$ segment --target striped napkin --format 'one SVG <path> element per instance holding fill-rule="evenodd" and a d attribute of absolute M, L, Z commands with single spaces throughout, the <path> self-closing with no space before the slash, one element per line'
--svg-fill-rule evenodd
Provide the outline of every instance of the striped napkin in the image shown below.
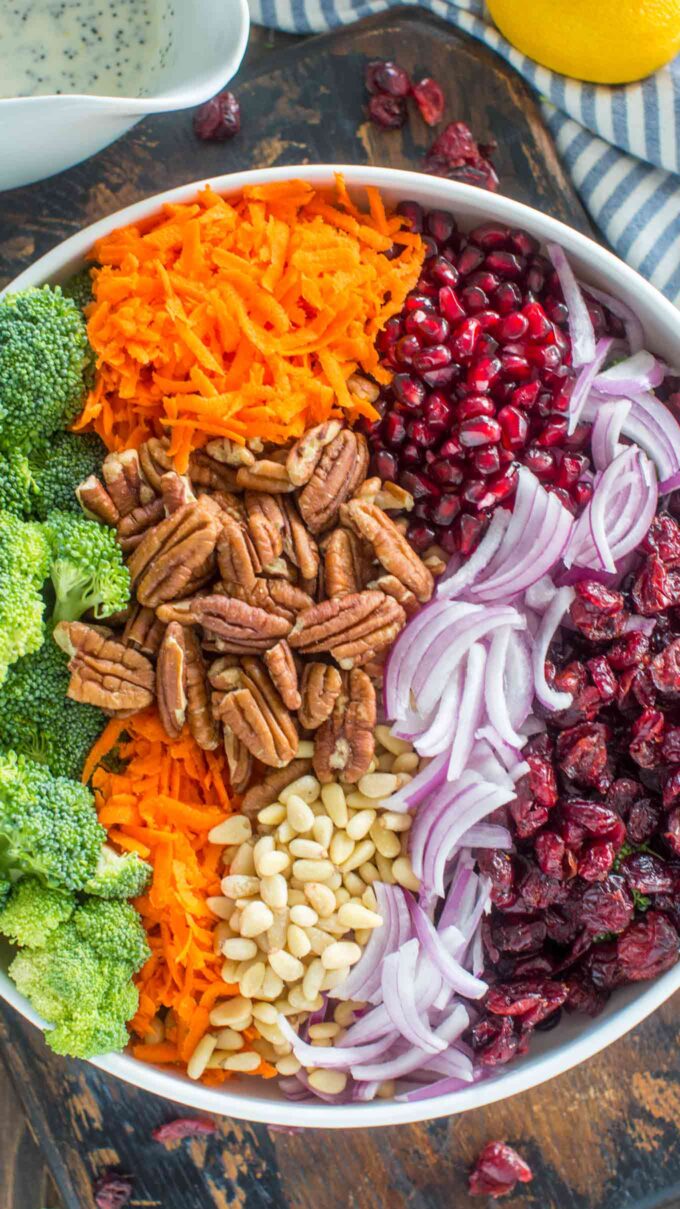
<path fill-rule="evenodd" d="M 623 86 L 593 85 L 552 73 L 514 49 L 485 16 L 484 0 L 421 0 L 421 6 L 475 37 L 506 59 L 541 94 L 545 118 L 589 215 L 617 253 L 680 307 L 680 58 L 642 82 Z M 418 0 L 249 0 L 253 22 L 296 33 L 317 32 L 352 22 L 401 3 L 418 6 Z"/>

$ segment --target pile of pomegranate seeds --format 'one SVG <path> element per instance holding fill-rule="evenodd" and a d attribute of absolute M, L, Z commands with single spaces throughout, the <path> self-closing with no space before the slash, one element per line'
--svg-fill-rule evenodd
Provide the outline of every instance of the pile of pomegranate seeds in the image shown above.
<path fill-rule="evenodd" d="M 471 1196 L 487 1196 L 495 1199 L 512 1192 L 518 1182 L 525 1183 L 532 1180 L 533 1174 L 531 1169 L 514 1148 L 501 1141 L 492 1141 L 487 1144 L 481 1152 L 469 1177 L 469 1191 Z"/>
<path fill-rule="evenodd" d="M 436 125 L 442 120 L 445 102 L 443 91 L 437 81 L 427 76 L 413 85 L 406 70 L 390 60 L 371 60 L 365 68 L 365 83 L 370 96 L 368 107 L 369 116 L 375 124 L 388 129 L 402 127 L 407 119 L 407 99 L 410 95 L 415 100 L 423 120 L 430 126 Z"/>
<path fill-rule="evenodd" d="M 240 133 L 241 121 L 240 103 L 231 91 L 224 91 L 212 98 L 201 106 L 194 115 L 193 122 L 194 131 L 197 137 L 205 141 L 214 141 L 221 142 L 226 141 Z"/>
<path fill-rule="evenodd" d="M 524 753 L 531 770 L 517 785 L 517 796 L 502 813 L 515 841 L 516 852 L 489 851 L 478 855 L 480 867 L 491 878 L 493 910 L 483 929 L 490 987 L 470 1040 L 482 1065 L 502 1064 L 525 1049 L 532 1030 L 557 1025 L 562 1008 L 598 1014 L 612 989 L 624 984 L 656 977 L 678 961 L 680 942 L 680 527 L 670 514 L 657 515 L 642 546 L 643 561 L 616 592 L 591 579 L 577 583 L 570 611 L 571 630 L 563 626 L 548 655 L 547 678 L 559 690 L 573 693 L 573 703 L 563 712 L 546 714 L 547 731 L 531 739 Z M 652 633 L 629 627 L 640 623 L 640 614 L 655 621 Z"/>
<path fill-rule="evenodd" d="M 568 313 L 557 276 L 531 234 L 488 221 L 463 235 L 451 214 L 438 210 L 425 213 L 416 202 L 403 202 L 398 208 L 424 240 L 427 252 L 421 277 L 400 315 L 389 320 L 380 338 L 381 355 L 395 375 L 377 404 L 382 420 L 365 426 L 375 473 L 406 488 L 415 498 L 408 535 L 415 549 L 422 552 L 435 541 L 449 553 L 471 554 L 481 539 L 496 505 L 512 501 L 521 462 L 574 513 L 591 499 L 589 445 L 590 425 L 582 424 L 568 437 L 566 415 L 574 379 L 567 325 Z M 591 300 L 587 301 L 597 336 L 622 334 L 620 322 Z"/>

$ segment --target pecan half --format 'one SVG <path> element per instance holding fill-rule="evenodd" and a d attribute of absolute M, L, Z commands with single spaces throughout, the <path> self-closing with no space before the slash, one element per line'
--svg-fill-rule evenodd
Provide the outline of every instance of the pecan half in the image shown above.
<path fill-rule="evenodd" d="M 219 534 L 219 520 L 203 505 L 198 503 L 185 505 L 145 534 L 129 560 L 129 567 L 132 584 L 140 603 L 153 607 L 181 596 L 195 571 L 202 566 L 213 551 Z"/>
<path fill-rule="evenodd" d="M 342 429 L 330 444 L 324 449 L 311 477 L 299 495 L 298 506 L 303 519 L 312 533 L 319 533 L 333 524 L 344 501 L 351 497 L 365 477 L 368 464 L 368 451 L 364 437 L 348 429 Z"/>
<path fill-rule="evenodd" d="M 288 638 L 291 647 L 303 653 L 317 653 L 328 651 L 343 669 L 359 666 L 372 658 L 377 651 L 392 643 L 406 621 L 405 612 L 395 600 L 381 592 L 367 590 L 362 592 L 317 604 L 300 615 Z"/>
<path fill-rule="evenodd" d="M 165 510 L 162 499 L 155 496 L 151 501 L 138 507 L 120 519 L 117 526 L 117 540 L 124 554 L 131 554 L 140 544 L 146 533 L 165 518 Z"/>
<path fill-rule="evenodd" d="M 354 669 L 343 675 L 342 690 L 336 700 L 331 717 L 321 726 L 316 735 L 313 764 L 316 775 L 322 783 L 327 783 L 339 776 L 346 782 L 355 783 L 366 773 L 372 761 L 375 749 L 374 733 L 377 715 L 376 694 L 371 679 L 360 669 Z"/>
<path fill-rule="evenodd" d="M 207 670 L 197 635 L 193 629 L 177 626 L 178 630 L 182 631 L 185 653 L 185 676 L 187 707 L 187 719 L 190 731 L 198 746 L 205 750 L 213 750 L 218 747 L 220 740 L 220 730 L 213 716 L 211 705 Z"/>
<path fill-rule="evenodd" d="M 324 448 L 332 442 L 339 434 L 343 426 L 340 420 L 330 420 L 322 424 L 310 429 L 293 445 L 287 455 L 286 466 L 290 482 L 297 487 L 303 486 L 309 481 L 321 458 Z"/>
<path fill-rule="evenodd" d="M 253 761 L 251 754 L 245 746 L 228 727 L 223 727 L 224 748 L 228 766 L 231 787 L 235 793 L 240 794 L 244 793 L 248 786 L 252 775 Z"/>
<path fill-rule="evenodd" d="M 324 559 L 324 582 L 326 596 L 330 598 L 339 597 L 360 591 L 365 587 L 369 574 L 369 560 L 366 556 L 366 550 L 364 545 L 350 529 L 336 528 L 329 536 L 323 545 Z"/>
<path fill-rule="evenodd" d="M 165 626 L 156 616 L 154 610 L 137 604 L 132 609 L 126 622 L 122 637 L 123 642 L 127 645 L 140 652 L 148 658 L 155 658 L 158 654 L 165 631 Z"/>
<path fill-rule="evenodd" d="M 364 482 L 355 494 L 355 498 L 367 501 L 376 505 L 386 511 L 392 510 L 401 511 L 411 511 L 414 506 L 414 496 L 396 483 L 389 481 L 383 483 L 378 477 L 373 477 L 364 481 Z"/>
<path fill-rule="evenodd" d="M 242 687 L 226 692 L 219 705 L 219 716 L 224 723 L 248 749 L 254 757 L 268 766 L 280 768 L 288 764 L 294 757 L 298 744 L 297 731 L 293 720 L 265 669 L 256 658 L 246 657 L 241 662 L 241 668 L 233 670 Z"/>
<path fill-rule="evenodd" d="M 195 487 L 199 487 L 233 493 L 237 488 L 237 471 L 210 455 L 205 448 L 192 452 L 189 462 L 188 475 L 191 482 Z"/>
<path fill-rule="evenodd" d="M 226 653 L 243 654 L 266 650 L 290 632 L 291 624 L 283 618 L 231 596 L 214 594 L 160 606 L 157 614 L 161 620 L 168 622 L 175 620 L 183 624 L 199 624 L 222 641 Z"/>
<path fill-rule="evenodd" d="M 220 510 L 239 522 L 245 522 L 245 511 L 242 497 L 233 493 L 224 491 L 215 491 L 211 496 L 199 495 L 199 501 L 203 501 L 209 499 L 220 508 Z"/>
<path fill-rule="evenodd" d="M 172 460 L 168 454 L 169 442 L 167 438 L 157 438 L 153 437 L 141 445 L 139 451 L 139 460 L 142 473 L 155 492 L 160 495 L 160 480 L 164 474 L 173 470 Z"/>
<path fill-rule="evenodd" d="M 160 478 L 160 491 L 166 514 L 170 515 L 186 504 L 195 503 L 196 499 L 188 479 L 174 471 L 169 471 Z"/>
<path fill-rule="evenodd" d="M 395 575 L 383 575 L 367 584 L 369 588 L 382 591 L 396 600 L 402 607 L 408 619 L 420 609 L 419 602 L 412 591 L 408 588 Z"/>
<path fill-rule="evenodd" d="M 71 699 L 96 706 L 111 716 L 131 714 L 147 708 L 154 699 L 155 675 L 152 663 L 144 656 L 107 633 L 81 622 L 59 622 L 54 631 L 54 639 L 70 658 L 69 667 L 71 678 L 67 694 Z"/>
<path fill-rule="evenodd" d="M 298 672 L 292 652 L 287 642 L 283 639 L 264 653 L 264 661 L 273 683 L 280 695 L 287 709 L 295 712 L 300 707 L 301 699 L 298 683 Z"/>
<path fill-rule="evenodd" d="M 280 501 L 284 518 L 283 547 L 285 555 L 298 570 L 302 581 L 315 581 L 319 571 L 320 559 L 318 547 L 316 542 L 307 529 L 298 512 L 293 500 L 285 497 Z"/>
<path fill-rule="evenodd" d="M 286 467 L 277 461 L 270 459 L 261 459 L 251 466 L 242 466 L 237 472 L 237 486 L 242 489 L 270 494 L 284 494 L 294 490 L 294 484 L 290 481 Z"/>
<path fill-rule="evenodd" d="M 245 495 L 245 507 L 248 530 L 254 544 L 262 568 L 266 571 L 273 566 L 283 553 L 284 539 L 286 528 L 286 520 L 279 500 L 268 494 L 248 491 Z"/>
<path fill-rule="evenodd" d="M 434 580 L 431 573 L 387 514 L 374 504 L 355 498 L 344 505 L 341 511 L 342 521 L 358 535 L 370 543 L 378 560 L 389 574 L 396 576 L 417 598 L 422 603 L 430 599 L 434 590 Z"/>
<path fill-rule="evenodd" d="M 258 578 L 253 591 L 247 591 L 237 584 L 231 583 L 224 584 L 225 593 L 287 620 L 292 626 L 299 614 L 310 607 L 314 602 L 312 597 L 302 589 L 282 579 L 270 579 Z"/>
<path fill-rule="evenodd" d="M 135 449 L 128 449 L 121 452 L 108 453 L 102 465 L 102 473 L 107 490 L 122 517 L 127 515 L 137 508 L 150 502 L 154 496 L 154 491 L 144 479 L 141 471 L 139 455 Z"/>
<path fill-rule="evenodd" d="M 86 515 L 114 528 L 120 520 L 120 513 L 111 497 L 99 479 L 95 475 L 91 475 L 78 485 L 75 491 L 76 496 L 82 508 Z"/>
<path fill-rule="evenodd" d="M 208 442 L 205 447 L 205 452 L 215 461 L 233 468 L 248 467 L 254 465 L 256 459 L 250 449 L 227 438 L 218 438 Z"/>
<path fill-rule="evenodd" d="M 253 591 L 257 582 L 257 577 L 262 568 L 255 546 L 248 530 L 241 522 L 236 520 L 230 515 L 223 513 L 221 530 L 217 545 L 217 559 L 220 575 L 224 581 L 238 583 L 248 591 Z"/>
<path fill-rule="evenodd" d="M 331 716 L 336 701 L 342 689 L 342 675 L 336 667 L 318 662 L 307 662 L 304 668 L 301 686 L 301 704 L 298 710 L 298 717 L 301 724 L 305 729 L 314 730 L 320 726 Z"/>
<path fill-rule="evenodd" d="M 162 725 L 167 735 L 172 739 L 178 738 L 182 731 L 186 718 L 187 704 L 186 681 L 186 651 L 184 639 L 184 628 L 177 623 L 171 623 L 166 629 L 158 658 L 156 688 L 158 709 Z"/>
<path fill-rule="evenodd" d="M 312 764 L 310 759 L 295 758 L 286 768 L 268 772 L 260 783 L 251 787 L 245 795 L 241 807 L 242 811 L 249 816 L 254 816 L 260 810 L 276 801 L 280 792 L 298 778 L 307 774 L 311 771 Z"/>
<path fill-rule="evenodd" d="M 347 386 L 349 393 L 358 399 L 372 404 L 376 403 L 380 395 L 380 388 L 376 382 L 360 374 L 355 372 L 347 380 Z"/>

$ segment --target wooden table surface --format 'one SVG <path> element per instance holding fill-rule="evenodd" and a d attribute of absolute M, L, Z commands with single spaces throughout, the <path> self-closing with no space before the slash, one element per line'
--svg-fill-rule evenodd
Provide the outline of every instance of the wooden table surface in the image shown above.
<path fill-rule="evenodd" d="M 466 1196 L 466 1172 L 486 1140 L 501 1137 L 516 1145 L 535 1170 L 535 1179 L 508 1202 L 520 1209 L 680 1209 L 680 1085 L 677 1056 L 680 1027 L 680 1003 L 676 1000 L 592 1061 L 531 1092 L 468 1114 L 418 1125 L 372 1131 L 307 1131 L 293 1136 L 221 1118 L 217 1136 L 182 1143 L 167 1151 L 151 1139 L 151 1130 L 178 1113 L 172 1105 L 105 1076 L 87 1064 L 59 1059 L 46 1048 L 39 1033 L 8 1008 L 0 1006 L 0 1209 L 93 1209 L 92 1179 L 109 1167 L 135 1175 L 132 1206 L 171 1209 L 448 1209 L 477 1204 Z M 375 163 L 418 168 L 431 135 L 416 116 L 402 132 L 384 133 L 364 122 L 362 73 L 367 57 L 394 58 L 416 75 L 433 74 L 445 85 L 448 118 L 464 118 L 483 142 L 495 135 L 502 191 L 588 231 L 588 222 L 560 165 L 533 98 L 519 78 L 491 54 L 430 17 L 411 9 L 368 20 L 352 30 L 305 42 L 256 31 L 236 87 L 243 105 L 243 135 L 229 145 L 201 145 L 192 136 L 190 114 L 174 114 L 144 121 L 124 139 L 81 166 L 47 182 L 0 195 L 0 285 L 68 234 L 140 197 L 178 183 L 250 166 L 316 161 Z"/>

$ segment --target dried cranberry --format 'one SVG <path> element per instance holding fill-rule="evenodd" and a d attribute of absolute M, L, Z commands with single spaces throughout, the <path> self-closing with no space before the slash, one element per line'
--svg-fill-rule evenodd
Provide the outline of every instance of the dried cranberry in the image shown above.
<path fill-rule="evenodd" d="M 617 813 L 600 802 L 591 801 L 569 797 L 561 802 L 561 809 L 565 819 L 581 828 L 589 835 L 609 840 L 619 847 L 622 843 L 625 835 L 625 828 L 623 822 Z"/>
<path fill-rule="evenodd" d="M 506 1016 L 501 1018 L 483 1017 L 473 1028 L 471 1032 L 472 1045 L 477 1061 L 484 1066 L 494 1066 L 504 1064 L 511 1060 L 516 1054 L 520 1040 L 514 1030 L 512 1018 Z"/>
<path fill-rule="evenodd" d="M 431 77 L 426 77 L 413 85 L 412 92 L 424 121 L 431 126 L 437 125 L 441 120 L 443 116 L 445 101 L 443 90 L 439 84 Z"/>
<path fill-rule="evenodd" d="M 178 1117 L 161 1125 L 152 1131 L 152 1138 L 161 1143 L 177 1141 L 190 1137 L 214 1134 L 217 1130 L 217 1125 L 210 1119 L 199 1117 Z"/>
<path fill-rule="evenodd" d="M 627 837 L 633 844 L 644 844 L 652 837 L 659 828 L 661 823 L 661 809 L 650 798 L 644 797 L 633 803 L 626 824 Z"/>
<path fill-rule="evenodd" d="M 642 852 L 628 854 L 621 862 L 619 870 L 631 888 L 643 894 L 669 893 L 674 887 L 674 878 L 668 864 L 655 854 Z"/>
<path fill-rule="evenodd" d="M 428 152 L 425 161 L 425 170 L 434 174 L 465 181 L 493 191 L 498 189 L 498 178 L 490 161 L 476 142 L 469 128 L 462 122 L 454 122 L 445 127 Z"/>
<path fill-rule="evenodd" d="M 570 617 L 575 627 L 587 638 L 594 642 L 602 642 L 618 637 L 623 631 L 626 621 L 626 613 L 622 610 L 610 614 L 591 601 L 577 597 L 570 606 Z M 576 585 L 577 592 L 580 585 Z"/>
<path fill-rule="evenodd" d="M 626 634 L 610 647 L 606 658 L 613 669 L 619 671 L 633 667 L 637 667 L 645 658 L 649 649 L 649 638 L 640 630 L 635 630 Z"/>
<path fill-rule="evenodd" d="M 663 512 L 655 517 L 641 545 L 641 549 L 650 554 L 654 553 L 658 555 L 662 562 L 671 568 L 680 565 L 680 527 L 675 519 Z"/>
<path fill-rule="evenodd" d="M 390 60 L 371 60 L 365 70 L 365 81 L 368 91 L 373 94 L 383 93 L 402 98 L 407 96 L 411 88 L 409 76 L 405 70 Z"/>
<path fill-rule="evenodd" d="M 586 881 L 590 882 L 601 881 L 608 875 L 613 865 L 617 850 L 616 846 L 611 841 L 604 839 L 599 839 L 591 842 L 585 846 L 578 862 L 577 869 L 578 875 Z"/>
<path fill-rule="evenodd" d="M 680 806 L 671 811 L 668 815 L 664 832 L 664 839 L 675 855 L 680 855 Z"/>
<path fill-rule="evenodd" d="M 548 875 L 536 866 L 530 866 L 523 876 L 519 887 L 523 904 L 528 911 L 533 912 L 543 911 L 549 907 L 564 901 L 566 894 L 565 888 L 561 881 L 556 877 Z"/>
<path fill-rule="evenodd" d="M 202 140 L 222 142 L 232 138 L 240 132 L 241 120 L 240 105 L 234 94 L 230 91 L 223 91 L 202 105 L 195 113 L 193 119 L 193 126 L 196 136 Z"/>
<path fill-rule="evenodd" d="M 565 730 L 559 735 L 556 752 L 558 764 L 565 776 L 581 785 L 606 788 L 603 782 L 607 776 L 608 760 L 607 743 L 609 732 L 607 727 L 600 723 L 584 723 Z"/>
<path fill-rule="evenodd" d="M 620 969 L 627 980 L 632 982 L 654 978 L 670 968 L 677 962 L 680 938 L 667 916 L 658 911 L 648 910 L 642 919 L 634 921 L 617 940 L 617 956 Z"/>
<path fill-rule="evenodd" d="M 369 118 L 377 125 L 386 129 L 395 129 L 403 127 L 407 119 L 406 103 L 402 96 L 377 93 L 370 98 L 368 105 Z"/>
<path fill-rule="evenodd" d="M 581 899 L 580 910 L 580 918 L 583 925 L 592 936 L 608 932 L 617 933 L 621 932 L 628 926 L 633 915 L 634 905 L 632 896 L 623 878 L 616 874 L 611 874 L 603 881 L 591 883 L 585 891 Z"/>
<path fill-rule="evenodd" d="M 492 923 L 491 933 L 493 941 L 499 950 L 506 952 L 518 953 L 531 951 L 540 947 L 546 935 L 546 926 L 544 920 L 519 915 Z"/>
<path fill-rule="evenodd" d="M 611 991 L 624 980 L 618 958 L 617 946 L 615 942 L 608 941 L 595 944 L 588 954 L 584 963 L 585 969 L 595 987 L 601 990 Z"/>
<path fill-rule="evenodd" d="M 534 1177 L 531 1169 L 514 1149 L 501 1140 L 488 1143 L 481 1152 L 469 1177 L 469 1191 L 472 1196 L 484 1196 L 495 1198 L 512 1192 L 518 1182 L 527 1183 Z"/>
<path fill-rule="evenodd" d="M 99 1209 L 120 1209 L 129 1203 L 133 1189 L 133 1182 L 131 1177 L 113 1172 L 105 1172 L 94 1181 L 93 1188 L 93 1194 L 95 1203 Z"/>
<path fill-rule="evenodd" d="M 567 976 L 568 997 L 565 1006 L 568 1011 L 578 1011 L 583 1012 L 593 1017 L 597 1016 L 603 1009 L 607 1001 L 607 996 L 603 991 L 596 988 L 591 980 L 580 973 Z"/>
<path fill-rule="evenodd" d="M 676 766 L 670 769 L 665 781 L 663 788 L 662 802 L 665 809 L 669 809 L 674 806 L 680 797 L 680 766 Z"/>
<path fill-rule="evenodd" d="M 556 878 L 563 878 L 563 862 L 565 851 L 564 839 L 555 832 L 545 830 L 536 837 L 535 846 L 536 858 L 541 869 L 546 875 Z"/>
<path fill-rule="evenodd" d="M 680 696 L 680 639 L 675 639 L 670 643 L 651 660 L 650 667 L 650 672 L 653 683 L 660 693 L 667 697 L 675 697 Z"/>
<path fill-rule="evenodd" d="M 644 566 L 637 577 L 632 589 L 632 597 L 639 612 L 645 616 L 653 616 L 664 611 L 674 603 L 674 593 L 671 579 L 665 565 L 657 554 L 652 554 L 647 558 Z"/>
<path fill-rule="evenodd" d="M 613 700 L 616 696 L 617 682 L 607 658 L 599 656 L 588 661 L 587 666 L 594 684 L 602 700 L 606 702 Z"/>
<path fill-rule="evenodd" d="M 606 616 L 611 616 L 621 612 L 624 605 L 624 598 L 622 593 L 609 588 L 597 581 L 588 579 L 578 582 L 575 586 L 575 592 L 580 599 L 587 603 L 600 613 Z"/>

